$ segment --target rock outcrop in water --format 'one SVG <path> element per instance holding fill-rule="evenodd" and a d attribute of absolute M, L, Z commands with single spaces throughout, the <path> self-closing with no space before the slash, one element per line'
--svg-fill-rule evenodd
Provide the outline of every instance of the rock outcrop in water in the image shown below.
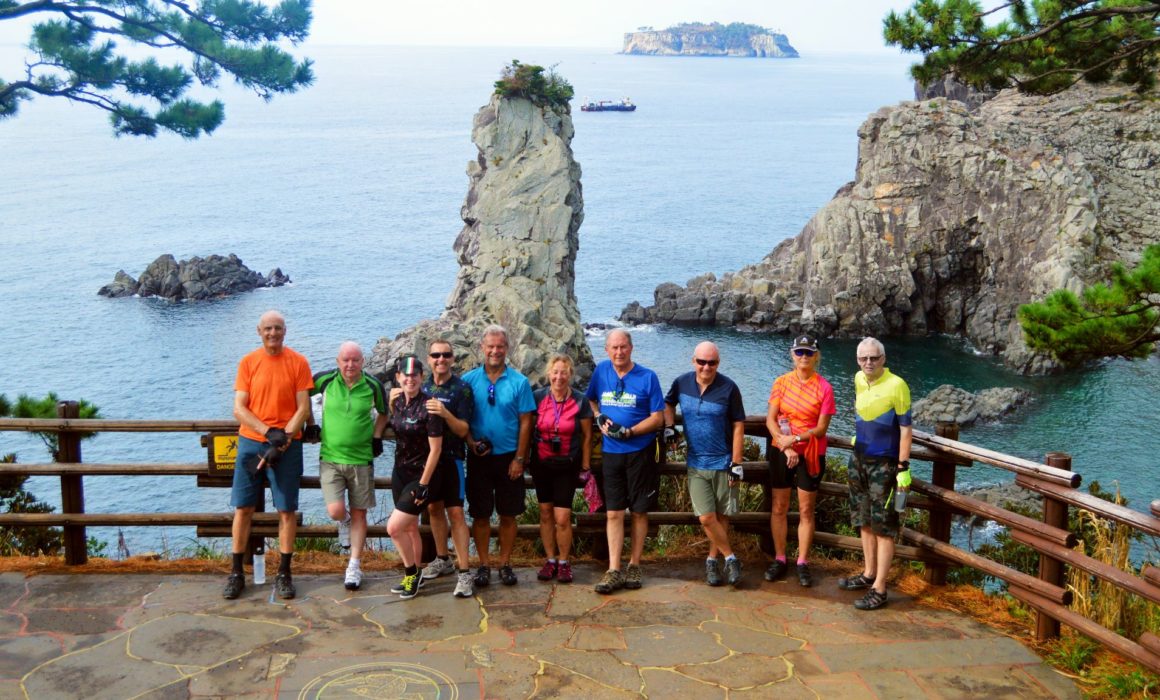
<path fill-rule="evenodd" d="M 1058 288 L 1077 290 L 1084 284 L 1105 280 L 1114 260 L 1135 264 L 1145 246 L 1160 241 L 1160 102 L 1153 93 L 1142 97 L 1123 87 L 1082 85 L 1052 97 L 1025 96 L 1009 89 L 971 110 L 958 101 L 937 98 L 882 108 L 860 126 L 856 179 L 839 190 L 795 238 L 781 242 L 763 260 L 734 273 L 701 275 L 683 287 L 668 282 L 656 288 L 652 307 L 632 302 L 622 313 L 623 321 L 733 326 L 745 329 L 841 336 L 948 333 L 966 337 L 978 350 L 999 356 L 1025 373 L 1049 370 L 1052 362 L 1027 350 L 1016 316 L 1017 308 Z"/>
<path fill-rule="evenodd" d="M 725 25 L 715 22 L 710 24 L 694 23 L 680 24 L 661 31 L 647 30 L 625 33 L 622 53 L 636 55 L 757 57 L 766 58 L 795 58 L 800 55 L 790 44 L 787 36 L 756 25 L 737 23 Z"/>
<path fill-rule="evenodd" d="M 461 213 L 465 225 L 454 243 L 461 269 L 443 315 L 433 320 L 426 320 L 398 335 L 394 340 L 382 339 L 376 344 L 367 370 L 384 377 L 396 357 L 411 351 L 424 358 L 429 340 L 441 337 L 450 340 L 455 350 L 458 372 L 479 365 L 478 347 L 482 328 L 496 322 L 509 329 L 509 362 L 535 382 L 544 379 L 547 359 L 555 352 L 566 352 L 575 360 L 577 381 L 588 378 L 594 361 L 585 340 L 574 290 L 574 267 L 583 215 L 581 171 L 570 146 L 574 132 L 569 107 L 539 107 L 526 99 L 495 96 L 475 115 L 472 136 L 480 154 L 467 167 L 470 185 Z"/>
<path fill-rule="evenodd" d="M 172 254 L 163 254 L 147 267 L 138 281 L 120 269 L 116 274 L 113 282 L 97 291 L 100 296 L 117 297 L 137 295 L 144 297 L 156 296 L 175 301 L 221 298 L 263 287 L 279 287 L 291 281 L 279 268 L 273 269 L 268 276 L 248 269 L 236 255 L 197 257 L 177 262 Z"/>
<path fill-rule="evenodd" d="M 961 427 L 972 425 L 978 420 L 991 421 L 998 419 L 1012 412 L 1030 398 L 1029 392 L 1010 387 L 995 387 L 973 393 L 949 384 L 944 384 L 931 391 L 927 396 L 914 402 L 912 409 L 913 421 L 919 425 L 932 427 L 941 422 L 955 422 Z"/>

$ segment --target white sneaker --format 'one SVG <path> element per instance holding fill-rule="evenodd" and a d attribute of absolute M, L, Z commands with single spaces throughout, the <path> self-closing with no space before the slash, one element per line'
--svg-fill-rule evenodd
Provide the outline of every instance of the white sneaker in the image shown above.
<path fill-rule="evenodd" d="M 362 572 L 358 565 L 352 563 L 347 566 L 344 583 L 346 589 L 352 591 L 358 590 L 361 586 Z"/>
<path fill-rule="evenodd" d="M 421 573 L 421 577 L 426 580 L 434 579 L 457 571 L 457 566 L 449 559 L 443 559 L 437 558 L 424 567 Z"/>
<path fill-rule="evenodd" d="M 453 595 L 460 598 L 469 598 L 474 595 L 473 582 L 473 575 L 469 571 L 458 574 L 458 580 Z"/>
<path fill-rule="evenodd" d="M 351 545 L 350 533 L 351 531 L 351 519 L 348 513 L 346 520 L 338 522 L 338 541 L 342 549 L 349 549 Z"/>

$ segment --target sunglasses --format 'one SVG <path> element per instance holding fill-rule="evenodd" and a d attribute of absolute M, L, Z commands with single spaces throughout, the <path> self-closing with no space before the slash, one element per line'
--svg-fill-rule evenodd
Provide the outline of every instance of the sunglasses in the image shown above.
<path fill-rule="evenodd" d="M 434 359 L 452 359 L 454 356 L 453 352 L 431 352 L 428 356 Z"/>
<path fill-rule="evenodd" d="M 626 390 L 625 384 L 623 378 L 619 378 L 616 385 L 613 395 L 615 399 L 620 399 Z"/>
<path fill-rule="evenodd" d="M 810 357 L 816 354 L 816 351 L 808 349 L 803 348 L 793 349 L 793 355 L 800 357 Z"/>
<path fill-rule="evenodd" d="M 487 398 L 488 404 L 494 406 L 496 403 L 496 399 L 495 395 L 496 387 L 494 383 L 491 383 L 488 388 L 488 394 Z"/>
<path fill-rule="evenodd" d="M 877 362 L 882 359 L 883 355 L 876 355 L 874 356 L 858 356 L 857 359 L 858 363 Z"/>
<path fill-rule="evenodd" d="M 708 359 L 694 358 L 697 365 L 704 367 L 705 366 L 716 366 L 719 364 L 719 360 L 712 359 Z"/>

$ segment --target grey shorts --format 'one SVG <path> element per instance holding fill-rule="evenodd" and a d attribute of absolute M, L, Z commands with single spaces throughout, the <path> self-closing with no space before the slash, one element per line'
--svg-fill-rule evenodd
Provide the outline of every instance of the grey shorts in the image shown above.
<path fill-rule="evenodd" d="M 324 501 L 328 504 L 344 502 L 349 494 L 349 509 L 368 510 L 376 505 L 373 468 L 370 464 L 354 465 L 338 464 L 320 461 L 320 483 Z"/>
<path fill-rule="evenodd" d="M 735 515 L 737 510 L 737 486 L 730 488 L 729 483 L 729 472 L 725 470 L 707 470 L 688 468 L 687 473 L 688 488 L 695 515 L 699 517 L 712 513 L 727 516 Z"/>

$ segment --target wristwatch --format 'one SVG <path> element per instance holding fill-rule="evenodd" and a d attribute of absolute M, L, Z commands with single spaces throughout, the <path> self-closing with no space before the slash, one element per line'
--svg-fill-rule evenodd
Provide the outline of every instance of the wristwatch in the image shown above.
<path fill-rule="evenodd" d="M 517 456 L 513 458 L 517 463 L 523 464 L 526 462 L 526 458 L 521 456 Z"/>
<path fill-rule="evenodd" d="M 796 444 L 804 441 L 806 439 L 804 439 L 802 434 L 799 434 L 794 436 L 794 438 L 793 442 Z"/>

